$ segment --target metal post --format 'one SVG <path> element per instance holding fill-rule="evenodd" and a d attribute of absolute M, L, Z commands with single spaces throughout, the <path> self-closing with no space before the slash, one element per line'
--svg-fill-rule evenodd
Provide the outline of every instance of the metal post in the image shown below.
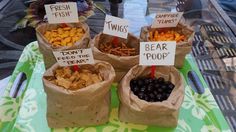
<path fill-rule="evenodd" d="M 110 4 L 110 11 L 112 16 L 118 16 L 119 8 L 119 3 L 122 3 L 122 0 L 109 0 Z"/>

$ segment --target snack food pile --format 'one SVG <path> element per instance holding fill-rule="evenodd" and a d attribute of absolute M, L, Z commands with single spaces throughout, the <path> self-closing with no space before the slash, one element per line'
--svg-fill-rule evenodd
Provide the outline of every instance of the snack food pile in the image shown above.
<path fill-rule="evenodd" d="M 105 53 L 111 54 L 119 56 L 133 56 L 138 54 L 135 49 L 135 48 L 128 47 L 127 44 L 126 44 L 122 42 L 120 43 L 116 41 L 118 40 L 114 39 L 113 40 L 113 41 L 103 44 L 100 44 L 99 46 L 99 50 Z"/>
<path fill-rule="evenodd" d="M 69 46 L 73 46 L 75 43 L 76 42 L 82 38 L 85 33 L 85 32 L 82 28 L 78 27 L 60 27 L 58 28 L 53 30 L 49 30 L 44 33 L 44 36 L 53 47 Z"/>
<path fill-rule="evenodd" d="M 130 82 L 131 91 L 137 96 L 138 96 L 139 99 L 144 100 L 148 102 L 161 102 L 165 100 L 167 100 L 175 86 L 174 84 L 173 84 L 169 81 L 165 81 L 164 78 L 160 77 L 160 78 L 141 77 L 140 78 L 132 79 Z"/>
<path fill-rule="evenodd" d="M 190 39 L 188 33 L 183 29 L 178 26 L 174 28 L 167 28 L 153 29 L 149 26 L 143 27 L 140 39 L 129 32 L 127 38 L 121 38 L 103 33 L 98 34 L 91 40 L 89 26 L 85 23 L 71 23 L 70 25 L 60 24 L 42 24 L 36 30 L 37 36 L 39 43 L 39 49 L 43 56 L 46 72 L 44 73 L 43 80 L 44 89 L 47 95 L 47 116 L 48 126 L 53 128 L 72 127 L 79 127 L 99 125 L 109 122 L 109 112 L 111 105 L 111 86 L 114 80 L 120 84 L 117 88 L 120 103 L 118 112 L 119 120 L 126 122 L 149 125 L 159 125 L 165 127 L 173 127 L 177 125 L 179 109 L 184 97 L 184 89 L 182 80 L 178 71 L 175 67 L 157 66 L 158 70 L 154 70 L 148 66 L 139 66 L 139 59 L 140 42 L 161 41 L 176 41 L 178 45 L 176 49 L 176 53 L 180 53 L 177 49 L 181 49 L 181 55 L 178 59 L 175 55 L 175 62 L 184 62 L 185 56 L 187 52 L 191 49 Z M 89 62 L 83 63 L 78 63 L 72 67 L 70 63 L 62 66 L 61 61 L 78 61 L 86 59 L 91 56 L 94 56 L 94 63 Z M 90 53 L 84 50 L 79 53 L 77 49 L 85 49 L 87 48 L 92 49 Z M 54 55 L 55 51 L 60 52 L 63 56 Z M 152 76 L 147 75 L 151 69 Z M 167 119 L 169 122 L 163 122 L 163 119 Z M 155 78 L 154 75 L 158 75 L 159 78 Z M 166 76 L 170 80 L 164 80 Z M 130 89 L 126 86 L 130 85 Z M 155 113 L 162 113 L 160 115 Z M 138 109 L 135 108 L 139 105 Z M 126 100 L 132 100 L 131 102 Z"/>
<path fill-rule="evenodd" d="M 162 29 L 161 30 L 149 31 L 149 40 L 152 41 L 176 41 L 178 44 L 178 42 L 182 42 L 186 40 L 186 36 L 181 34 L 176 31 L 172 30 Z"/>
<path fill-rule="evenodd" d="M 57 68 L 54 72 L 54 76 L 47 77 L 45 78 L 56 85 L 60 86 L 66 89 L 73 90 L 75 90 L 83 88 L 93 84 L 101 82 L 103 80 L 101 76 L 99 74 L 91 72 L 90 70 L 85 69 L 81 69 L 78 71 L 73 71 L 71 67 L 59 67 L 61 68 Z"/>

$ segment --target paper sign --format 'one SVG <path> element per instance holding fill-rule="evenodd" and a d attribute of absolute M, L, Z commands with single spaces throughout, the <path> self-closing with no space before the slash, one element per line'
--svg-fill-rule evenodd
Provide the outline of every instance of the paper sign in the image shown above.
<path fill-rule="evenodd" d="M 166 13 L 157 13 L 156 17 L 151 27 L 153 28 L 157 28 L 172 27 L 176 27 L 180 20 L 183 14 L 183 12 L 178 12 L 172 13 L 174 12 L 170 12 Z"/>
<path fill-rule="evenodd" d="M 176 41 L 161 41 L 157 42 L 141 42 L 140 45 L 140 56 L 139 61 L 140 65 L 148 65 L 146 66 L 155 65 L 174 65 L 175 59 Z"/>
<path fill-rule="evenodd" d="M 51 23 L 74 23 L 79 22 L 78 15 L 77 5 L 76 2 L 69 2 L 65 3 L 51 4 L 49 4 L 45 5 L 46 14 L 48 19 L 48 22 Z"/>
<path fill-rule="evenodd" d="M 54 51 L 53 53 L 56 59 L 60 66 L 68 66 L 77 65 L 90 64 L 94 64 L 94 60 L 91 48 L 87 49 L 78 49 L 74 50 L 58 51 Z"/>
<path fill-rule="evenodd" d="M 104 24 L 103 33 L 106 34 L 119 37 L 124 38 L 126 39 L 128 35 L 128 20 L 122 19 L 117 17 L 109 16 L 111 15 L 106 15 Z"/>

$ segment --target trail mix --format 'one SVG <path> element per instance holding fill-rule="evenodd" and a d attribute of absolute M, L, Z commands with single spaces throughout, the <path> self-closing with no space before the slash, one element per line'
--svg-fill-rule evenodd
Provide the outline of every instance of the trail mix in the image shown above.
<path fill-rule="evenodd" d="M 186 41 L 186 39 L 187 39 L 185 35 L 178 33 L 177 31 L 171 30 L 160 29 L 160 30 L 149 31 L 149 40 L 152 41 L 176 41 L 177 43 L 180 42 Z"/>
<path fill-rule="evenodd" d="M 165 100 L 167 100 L 175 86 L 174 84 L 173 84 L 169 81 L 165 81 L 164 78 L 160 77 L 160 78 L 140 77 L 141 78 L 136 78 L 131 80 L 130 83 L 131 90 L 139 99 L 144 100 L 148 102 L 161 102 Z"/>
<path fill-rule="evenodd" d="M 75 43 L 76 42 L 82 38 L 85 33 L 85 32 L 82 28 L 78 27 L 60 27 L 58 28 L 53 30 L 49 30 L 45 32 L 44 36 L 53 47 L 69 46 L 73 46 Z"/>
<path fill-rule="evenodd" d="M 60 67 L 54 71 L 54 76 L 50 76 L 45 78 L 54 84 L 62 87 L 66 89 L 73 90 L 75 90 L 83 88 L 93 84 L 98 83 L 103 81 L 102 77 L 98 74 L 86 69 L 79 69 L 79 71 L 73 71 L 71 67 Z"/>
<path fill-rule="evenodd" d="M 99 50 L 105 53 L 111 54 L 119 56 L 134 56 L 138 54 L 135 49 L 135 48 L 128 47 L 127 44 L 126 44 L 123 42 L 117 42 L 119 41 L 115 38 L 114 37 L 113 41 L 103 44 L 100 44 L 99 46 Z"/>

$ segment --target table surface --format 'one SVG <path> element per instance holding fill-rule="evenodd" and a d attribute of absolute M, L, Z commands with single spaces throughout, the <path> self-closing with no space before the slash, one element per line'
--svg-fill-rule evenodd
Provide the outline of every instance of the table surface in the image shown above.
<path fill-rule="evenodd" d="M 235 34 L 230 29 L 225 21 L 221 17 L 219 12 L 217 12 L 211 4 L 204 0 L 191 0 L 186 1 L 194 3 L 184 3 L 180 0 L 162 0 L 158 1 L 152 0 L 148 0 L 150 2 L 133 0 L 128 0 L 121 4 L 119 12 L 119 16 L 128 19 L 130 22 L 130 31 L 139 37 L 140 28 L 145 25 L 150 25 L 157 11 L 172 11 L 176 10 L 175 5 L 177 4 L 180 10 L 185 11 L 184 19 L 186 23 L 190 24 L 196 31 L 192 52 L 192 54 L 195 58 L 201 72 L 209 86 L 214 96 L 232 130 L 236 130 L 236 121 L 235 108 L 230 105 L 236 105 L 236 101 L 233 98 L 235 91 L 235 81 L 233 78 L 235 74 L 236 67 L 226 67 L 221 58 L 232 57 L 236 56 L 235 48 L 236 42 Z M 5 38 L 20 45 L 24 46 L 33 41 L 36 40 L 34 29 L 30 27 L 12 32 L 8 31 L 15 25 L 16 21 L 23 17 L 26 14 L 22 11 L 10 17 L 0 21 L 0 34 Z M 13 47 L 5 46 L 0 40 L 0 79 L 4 78 L 10 75 L 12 72 L 22 51 Z M 88 21 L 88 23 L 93 30 L 91 35 L 93 36 L 102 30 L 104 19 L 104 15 L 100 12 L 96 10 L 96 15 L 92 17 Z M 1 10 L 1 14 L 7 14 L 13 11 L 21 10 L 26 8 L 22 2 L 18 0 L 12 0 L 8 8 Z M 213 49 L 206 44 L 204 38 L 202 38 L 200 30 L 200 25 L 205 25 L 203 26 L 212 36 L 209 35 L 210 40 L 209 41 L 213 43 Z M 220 47 L 214 43 L 220 42 L 228 46 L 222 46 Z M 108 10 L 109 8 L 109 2 L 102 2 Z M 217 52 L 217 56 L 212 57 L 211 51 Z M 222 33 L 224 37 L 218 36 L 213 36 Z M 220 64 L 223 68 L 219 68 Z"/>

